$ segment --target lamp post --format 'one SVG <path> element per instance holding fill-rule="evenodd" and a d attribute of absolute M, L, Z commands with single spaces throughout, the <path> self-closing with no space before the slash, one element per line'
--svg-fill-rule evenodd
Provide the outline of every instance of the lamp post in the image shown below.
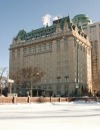
<path fill-rule="evenodd" d="M 78 79 L 78 44 L 77 42 L 76 51 L 77 51 L 76 58 L 76 66 L 77 64 L 76 71 L 76 85 L 75 83 L 76 87 L 76 96 L 78 96 L 78 90 L 79 86 Z"/>
<path fill-rule="evenodd" d="M 33 96 L 32 93 L 32 81 L 31 84 L 30 94 L 31 98 Z"/>
<path fill-rule="evenodd" d="M 67 87 L 67 80 L 69 77 L 70 76 L 65 76 L 65 83 L 66 81 L 65 88 L 65 95 L 66 93 L 66 86 L 67 88 L 67 96 L 69 96 L 69 84 Z"/>
<path fill-rule="evenodd" d="M 12 93 L 11 88 L 12 90 L 12 85 L 14 82 L 14 80 L 10 79 L 8 79 L 8 83 L 10 83 L 10 87 L 9 85 L 10 89 L 10 95 Z"/>
<path fill-rule="evenodd" d="M 60 95 L 61 94 L 60 90 L 61 92 L 60 87 L 60 83 L 59 82 L 61 77 L 59 75 L 57 78 L 58 82 L 57 89 L 57 94 Z"/>

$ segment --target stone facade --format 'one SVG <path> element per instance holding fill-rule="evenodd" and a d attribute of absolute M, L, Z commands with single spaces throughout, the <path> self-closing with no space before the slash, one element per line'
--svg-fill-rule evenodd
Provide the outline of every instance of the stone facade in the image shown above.
<path fill-rule="evenodd" d="M 65 18 L 60 19 L 53 22 L 53 25 L 49 26 L 35 30 L 29 33 L 27 33 L 23 30 L 19 32 L 17 36 L 14 38 L 9 50 L 10 50 L 10 65 L 9 72 L 12 73 L 15 71 L 24 67 L 32 66 L 33 68 L 37 66 L 43 69 L 46 73 L 44 77 L 39 82 L 34 85 L 33 86 L 32 90 L 33 92 L 33 96 L 43 95 L 48 96 L 54 95 L 55 96 L 71 96 L 75 94 L 76 93 L 82 94 L 82 91 L 85 91 L 88 87 L 89 91 L 92 91 L 92 86 L 91 81 L 92 83 L 91 77 L 92 79 L 91 70 L 91 46 L 87 36 L 84 32 L 72 23 L 69 17 L 65 17 Z"/>
<path fill-rule="evenodd" d="M 75 16 L 73 19 L 74 22 L 81 25 L 83 30 L 84 30 L 84 32 L 88 35 L 92 48 L 92 81 L 94 94 L 99 93 L 100 95 L 100 22 L 94 23 L 92 23 L 92 21 L 88 16 L 84 14 L 80 14 L 80 15 Z"/>

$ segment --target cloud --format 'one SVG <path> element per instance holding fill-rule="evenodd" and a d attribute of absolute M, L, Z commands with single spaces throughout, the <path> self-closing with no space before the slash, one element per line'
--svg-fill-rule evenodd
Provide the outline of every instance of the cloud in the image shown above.
<path fill-rule="evenodd" d="M 52 25 L 53 20 L 57 20 L 58 18 L 58 16 L 53 16 L 49 14 L 46 14 L 46 15 L 42 17 L 42 22 L 44 26 L 48 26 L 47 25 L 49 26 Z"/>
<path fill-rule="evenodd" d="M 54 20 L 58 20 L 58 18 L 60 17 L 56 16 L 52 19 Z"/>
<path fill-rule="evenodd" d="M 46 14 L 46 15 L 42 17 L 42 21 L 44 26 L 48 26 L 46 25 L 50 26 L 52 23 L 52 16 L 48 14 Z"/>

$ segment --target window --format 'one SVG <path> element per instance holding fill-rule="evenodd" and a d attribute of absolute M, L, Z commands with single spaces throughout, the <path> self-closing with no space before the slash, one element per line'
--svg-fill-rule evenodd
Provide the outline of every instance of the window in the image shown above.
<path fill-rule="evenodd" d="M 77 47 L 79 50 L 79 44 L 77 42 Z"/>
<path fill-rule="evenodd" d="M 60 51 L 60 41 L 57 41 L 57 51 Z"/>
<path fill-rule="evenodd" d="M 49 43 L 49 50 L 52 51 L 52 43 Z"/>
<path fill-rule="evenodd" d="M 46 50 L 46 44 L 44 44 L 44 53 Z"/>
<path fill-rule="evenodd" d="M 36 54 L 36 46 L 34 46 L 33 49 L 33 54 Z"/>
<path fill-rule="evenodd" d="M 85 47 L 83 47 L 83 51 L 85 52 Z"/>
<path fill-rule="evenodd" d="M 82 52 L 82 45 L 80 45 L 80 49 Z"/>
<path fill-rule="evenodd" d="M 12 53 L 12 59 L 15 59 L 15 50 L 13 50 Z"/>
<path fill-rule="evenodd" d="M 76 47 L 76 42 L 74 42 L 74 47 Z"/>
<path fill-rule="evenodd" d="M 17 58 L 21 57 L 20 56 L 20 49 L 17 49 Z"/>
<path fill-rule="evenodd" d="M 29 47 L 29 56 L 32 52 L 32 49 L 33 48 Z"/>
<path fill-rule="evenodd" d="M 57 91 L 57 95 L 60 95 L 60 91 Z"/>
<path fill-rule="evenodd" d="M 41 51 L 41 45 L 38 45 L 38 53 L 42 52 Z"/>
<path fill-rule="evenodd" d="M 24 56 L 28 55 L 27 54 L 27 48 L 24 48 Z"/>
<path fill-rule="evenodd" d="M 57 86 L 57 95 L 60 95 L 60 86 Z"/>

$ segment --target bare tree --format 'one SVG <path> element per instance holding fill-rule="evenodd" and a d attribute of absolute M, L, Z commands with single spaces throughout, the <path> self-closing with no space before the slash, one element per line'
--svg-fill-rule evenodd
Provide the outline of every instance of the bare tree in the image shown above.
<path fill-rule="evenodd" d="M 1 67 L 0 70 L 0 84 L 1 96 L 2 94 L 2 81 L 3 75 L 6 69 L 6 67 Z"/>
<path fill-rule="evenodd" d="M 30 67 L 26 67 L 28 68 L 24 68 L 19 70 L 14 73 L 10 73 L 9 77 L 14 80 L 15 83 L 19 85 L 19 84 L 28 86 L 30 89 L 30 96 L 32 96 L 32 85 L 40 80 L 41 80 L 41 79 L 45 74 L 45 73 L 41 68 L 37 67 L 34 68 Z"/>

